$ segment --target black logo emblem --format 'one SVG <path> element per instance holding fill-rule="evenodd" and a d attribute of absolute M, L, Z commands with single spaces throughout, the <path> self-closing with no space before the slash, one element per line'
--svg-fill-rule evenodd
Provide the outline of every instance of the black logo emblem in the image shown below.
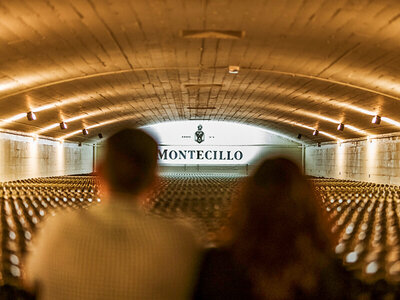
<path fill-rule="evenodd" d="M 205 140 L 205 136 L 203 131 L 202 130 L 202 125 L 198 125 L 198 131 L 195 132 L 195 141 L 200 144 L 201 143 Z"/>

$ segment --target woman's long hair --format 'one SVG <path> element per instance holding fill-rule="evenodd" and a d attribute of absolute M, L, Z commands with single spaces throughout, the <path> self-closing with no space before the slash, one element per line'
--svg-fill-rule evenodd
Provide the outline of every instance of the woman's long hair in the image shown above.
<path fill-rule="evenodd" d="M 291 299 L 296 291 L 311 293 L 316 287 L 319 272 L 329 263 L 332 251 L 332 238 L 326 222 L 319 197 L 315 193 L 309 182 L 296 164 L 286 158 L 277 158 L 265 160 L 245 182 L 238 199 L 234 202 L 231 221 L 229 243 L 233 250 L 235 259 L 245 267 L 253 283 L 255 294 L 261 298 L 276 299 Z"/>

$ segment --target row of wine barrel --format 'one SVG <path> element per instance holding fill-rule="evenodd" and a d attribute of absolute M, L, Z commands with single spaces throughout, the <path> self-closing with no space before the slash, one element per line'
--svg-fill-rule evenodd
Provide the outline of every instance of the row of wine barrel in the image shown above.
<path fill-rule="evenodd" d="M 338 237 L 335 252 L 347 267 L 366 283 L 373 284 L 379 283 L 385 293 L 400 283 L 400 190 L 398 186 L 331 179 L 310 178 L 315 189 L 320 193 L 323 207 L 329 216 L 332 230 Z M 96 178 L 92 176 L 64 176 L 60 177 L 39 178 L 0 183 L 0 285 L 21 287 L 21 278 L 23 274 L 23 260 L 35 236 L 36 230 L 47 216 L 54 215 L 60 210 L 71 209 L 86 209 L 93 205 L 101 205 L 101 198 Z M 224 228 L 229 220 L 232 197 L 237 196 L 240 183 L 244 177 L 225 174 L 165 174 L 160 178 L 158 186 L 143 204 L 149 213 L 160 215 L 167 218 L 181 219 L 192 223 L 196 233 L 205 246 L 211 246 L 218 242 L 217 232 Z"/>

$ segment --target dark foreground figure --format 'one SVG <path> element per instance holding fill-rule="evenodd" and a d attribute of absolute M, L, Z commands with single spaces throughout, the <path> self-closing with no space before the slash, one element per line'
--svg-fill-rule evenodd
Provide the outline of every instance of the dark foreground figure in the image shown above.
<path fill-rule="evenodd" d="M 222 238 L 223 242 L 220 248 L 210 250 L 205 256 L 194 298 L 199 299 L 345 299 L 353 299 L 357 292 L 351 276 L 334 257 L 331 233 L 328 226 L 318 198 L 298 167 L 292 162 L 284 158 L 266 159 L 246 181 L 238 198 L 234 203 L 233 214 L 229 228 L 224 230 Z"/>
<path fill-rule="evenodd" d="M 191 231 L 171 221 L 147 214 L 140 205 L 152 189 L 156 179 L 157 165 L 157 144 L 149 135 L 138 129 L 126 129 L 115 134 L 107 140 L 105 156 L 100 172 L 104 203 L 88 209 L 70 213 L 58 214 L 55 218 L 50 218 L 37 238 L 36 245 L 27 261 L 26 268 L 28 285 L 36 291 L 39 299 L 75 299 L 168 299 L 173 300 L 188 299 L 192 293 L 198 258 L 198 249 Z"/>

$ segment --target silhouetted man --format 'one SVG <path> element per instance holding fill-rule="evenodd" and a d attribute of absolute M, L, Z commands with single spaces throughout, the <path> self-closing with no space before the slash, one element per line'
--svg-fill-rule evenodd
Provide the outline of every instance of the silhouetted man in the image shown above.
<path fill-rule="evenodd" d="M 156 179 L 157 167 L 157 144 L 149 135 L 139 129 L 125 129 L 115 134 L 107 140 L 104 158 L 99 170 L 104 202 L 87 210 L 61 214 L 49 219 L 37 239 L 36 246 L 28 260 L 26 267 L 28 283 L 39 288 L 39 299 L 169 299 L 173 300 L 189 298 L 196 271 L 198 252 L 194 239 L 190 231 L 170 221 L 147 214 L 140 208 L 140 203 L 152 187 Z"/>

